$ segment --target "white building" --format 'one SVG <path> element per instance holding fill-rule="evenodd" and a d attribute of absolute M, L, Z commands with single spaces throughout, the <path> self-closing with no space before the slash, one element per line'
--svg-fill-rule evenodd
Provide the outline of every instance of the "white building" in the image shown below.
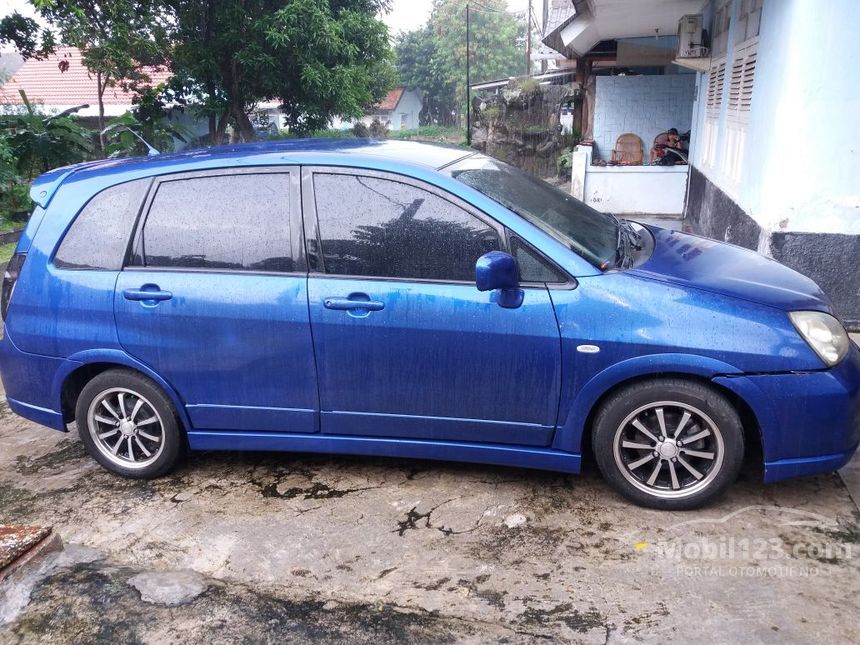
<path fill-rule="evenodd" d="M 391 130 L 411 130 L 419 127 L 419 116 L 423 106 L 423 98 L 420 91 L 399 87 L 388 92 L 381 102 L 370 109 L 359 121 L 368 126 L 376 119 Z M 349 120 L 334 119 L 331 126 L 336 129 L 346 129 L 353 125 L 355 121 Z"/>
<path fill-rule="evenodd" d="M 860 73 L 853 61 L 860 59 L 860 1 L 854 0 L 608 0 L 571 0 L 571 17 L 544 40 L 584 66 L 591 51 L 611 40 L 618 44 L 618 63 L 622 65 L 621 44 L 672 35 L 674 60 L 657 74 L 640 76 L 640 83 L 666 83 L 665 76 L 686 69 L 692 73 L 690 165 L 666 168 L 685 177 L 686 189 L 683 199 L 684 226 L 705 235 L 755 249 L 815 279 L 830 296 L 843 319 L 851 328 L 860 328 L 860 181 Z M 590 168 L 580 189 L 588 200 L 590 182 L 602 173 L 611 177 L 599 177 L 620 212 L 638 212 L 634 204 L 642 194 L 663 194 L 664 171 L 652 166 Z M 602 153 L 598 134 L 621 103 L 629 120 L 656 108 L 661 99 L 639 99 L 639 108 L 617 95 L 601 109 L 601 82 L 598 76 L 590 132 L 596 142 L 595 156 Z M 678 119 L 676 102 L 665 112 L 667 129 Z"/>

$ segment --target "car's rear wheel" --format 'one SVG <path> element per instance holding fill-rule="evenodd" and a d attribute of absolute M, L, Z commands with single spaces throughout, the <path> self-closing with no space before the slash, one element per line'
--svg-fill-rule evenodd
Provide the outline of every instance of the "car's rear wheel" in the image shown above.
<path fill-rule="evenodd" d="M 613 394 L 602 404 L 595 417 L 592 442 L 596 460 L 605 479 L 619 492 L 638 504 L 660 509 L 677 510 L 697 508 L 714 500 L 737 478 L 743 459 L 744 444 L 742 424 L 734 407 L 720 392 L 702 383 L 680 379 L 656 379 L 630 385 Z"/>
<path fill-rule="evenodd" d="M 154 478 L 168 472 L 175 464 L 181 452 L 182 442 L 181 429 L 171 402 L 156 384 L 149 379 L 129 370 L 115 369 L 96 375 L 83 389 L 76 404 L 76 418 L 81 438 L 90 455 L 109 471 L 131 478 Z"/>

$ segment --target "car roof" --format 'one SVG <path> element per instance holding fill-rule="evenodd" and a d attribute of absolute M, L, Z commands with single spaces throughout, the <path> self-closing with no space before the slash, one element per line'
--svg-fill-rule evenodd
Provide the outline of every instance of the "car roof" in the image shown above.
<path fill-rule="evenodd" d="M 345 139 L 289 139 L 210 147 L 144 157 L 99 160 L 53 170 L 39 177 L 32 186 L 30 197 L 44 208 L 60 184 L 73 175 L 75 180 L 89 179 L 93 177 L 118 174 L 143 176 L 208 168 L 219 165 L 300 164 L 314 164 L 361 165 L 362 160 L 373 159 L 435 171 L 475 152 L 461 146 L 394 140 Z"/>

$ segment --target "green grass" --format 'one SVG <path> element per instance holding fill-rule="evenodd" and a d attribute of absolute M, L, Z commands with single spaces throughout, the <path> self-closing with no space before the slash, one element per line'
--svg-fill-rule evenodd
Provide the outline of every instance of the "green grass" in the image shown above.
<path fill-rule="evenodd" d="M 346 139 L 354 139 L 355 137 L 351 130 L 328 129 L 317 130 L 310 133 L 298 134 L 285 130 L 281 130 L 278 134 L 267 138 L 270 140 L 281 139 L 304 138 Z"/>
<path fill-rule="evenodd" d="M 388 134 L 390 139 L 434 138 L 455 139 L 465 137 L 464 131 L 460 128 L 455 126 L 445 126 L 433 125 L 413 129 L 392 131 Z"/>
<path fill-rule="evenodd" d="M 4 244 L 5 245 L 0 245 L 0 264 L 4 264 L 8 262 L 11 258 L 14 253 L 17 243 L 15 242 Z"/>
<path fill-rule="evenodd" d="M 0 233 L 23 229 L 25 225 L 25 222 L 15 221 L 7 219 L 0 217 Z"/>

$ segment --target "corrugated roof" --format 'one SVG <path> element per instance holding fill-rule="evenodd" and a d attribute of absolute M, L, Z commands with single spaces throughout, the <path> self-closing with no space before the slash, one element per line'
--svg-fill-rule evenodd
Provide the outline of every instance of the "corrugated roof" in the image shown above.
<path fill-rule="evenodd" d="M 565 56 L 565 46 L 560 36 L 560 31 L 574 19 L 576 15 L 576 11 L 572 0 L 552 0 L 552 4 L 549 8 L 543 36 L 542 43 L 551 50 L 559 52 Z"/>
<path fill-rule="evenodd" d="M 385 98 L 376 107 L 381 110 L 388 111 L 394 110 L 402 97 L 404 91 L 404 87 L 398 87 L 388 92 Z"/>
<path fill-rule="evenodd" d="M 544 31 L 544 36 L 546 36 L 567 24 L 574 17 L 575 13 L 573 2 L 570 0 L 553 0 L 548 10 L 547 19 Z"/>
<path fill-rule="evenodd" d="M 0 101 L 13 104 L 22 104 L 19 90 L 23 89 L 31 102 L 39 102 L 46 106 L 70 106 L 84 104 L 96 105 L 98 101 L 96 77 L 84 66 L 80 50 L 70 47 L 57 48 L 56 53 L 43 60 L 28 60 L 17 70 L 10 80 L 0 87 Z M 107 105 L 132 105 L 132 94 L 117 86 L 106 88 L 102 101 Z M 166 81 L 172 75 L 165 69 L 150 69 L 146 71 L 151 78 L 153 85 Z"/>

